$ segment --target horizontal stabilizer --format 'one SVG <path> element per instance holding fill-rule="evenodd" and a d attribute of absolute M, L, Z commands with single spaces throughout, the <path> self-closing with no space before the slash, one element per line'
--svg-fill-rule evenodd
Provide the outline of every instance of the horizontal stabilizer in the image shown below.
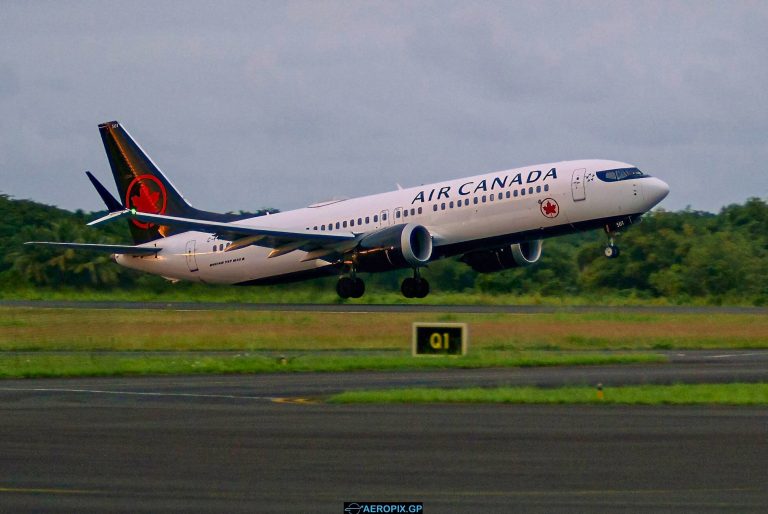
<path fill-rule="evenodd" d="M 102 217 L 87 223 L 88 226 L 95 226 L 129 216 L 131 214 L 130 210 L 124 209 L 125 210 L 114 211 Z"/>
<path fill-rule="evenodd" d="M 110 213 L 122 210 L 123 208 L 122 204 L 112 196 L 112 194 L 92 175 L 90 171 L 86 171 L 86 174 L 93 185 L 104 202 L 108 209 Z"/>
<path fill-rule="evenodd" d="M 137 255 L 151 255 L 160 252 L 162 248 L 125 245 L 98 244 L 84 243 L 54 242 L 42 242 L 34 241 L 23 243 L 26 245 L 44 245 L 65 248 L 103 252 L 114 254 Z"/>

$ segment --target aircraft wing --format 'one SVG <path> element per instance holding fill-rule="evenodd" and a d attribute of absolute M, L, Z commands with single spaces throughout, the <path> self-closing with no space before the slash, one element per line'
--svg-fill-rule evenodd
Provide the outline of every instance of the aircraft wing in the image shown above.
<path fill-rule="evenodd" d="M 279 228 L 255 227 L 236 222 L 223 222 L 139 212 L 132 209 L 126 209 L 118 212 L 113 212 L 88 224 L 92 226 L 118 219 L 126 216 L 147 223 L 153 223 L 159 225 L 174 226 L 218 234 L 233 240 L 233 244 L 228 247 L 226 251 L 231 251 L 251 244 L 271 248 L 270 257 L 275 257 L 300 249 L 310 252 L 318 258 L 343 251 L 346 243 L 351 243 L 357 241 L 357 236 L 350 232 L 334 232 L 300 231 Z"/>
<path fill-rule="evenodd" d="M 151 255 L 159 252 L 162 248 L 140 246 L 124 245 L 98 244 L 84 243 L 56 242 L 45 242 L 33 241 L 23 243 L 26 245 L 44 245 L 53 246 L 61 248 L 69 248 L 81 250 L 88 250 L 100 252 L 104 252 L 114 254 L 139 255 Z"/>

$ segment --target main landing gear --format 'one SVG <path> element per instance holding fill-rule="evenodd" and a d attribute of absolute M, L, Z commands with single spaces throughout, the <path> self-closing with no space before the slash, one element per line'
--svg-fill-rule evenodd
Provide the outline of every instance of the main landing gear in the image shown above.
<path fill-rule="evenodd" d="M 420 276 L 418 269 L 414 269 L 414 277 L 409 277 L 403 280 L 401 287 L 402 294 L 407 298 L 424 298 L 429 294 L 430 288 L 428 281 Z"/>
<path fill-rule="evenodd" d="M 342 298 L 358 298 L 362 297 L 365 291 L 365 285 L 362 279 L 353 275 L 349 277 L 344 276 L 339 278 L 336 288 L 338 295 Z"/>
<path fill-rule="evenodd" d="M 336 288 L 338 295 L 344 299 L 362 297 L 365 291 L 365 285 L 362 279 L 356 276 L 354 271 L 348 276 L 344 276 L 340 277 L 337 283 Z M 430 293 L 430 287 L 428 281 L 420 276 L 418 269 L 414 269 L 414 276 L 406 278 L 402 281 L 401 290 L 402 294 L 407 298 L 424 298 Z"/>

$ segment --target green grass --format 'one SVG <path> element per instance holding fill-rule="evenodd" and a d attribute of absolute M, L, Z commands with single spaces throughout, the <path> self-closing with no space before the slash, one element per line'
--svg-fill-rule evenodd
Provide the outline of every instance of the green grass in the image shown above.
<path fill-rule="evenodd" d="M 597 391 L 594 387 L 574 387 L 552 388 L 523 387 L 452 389 L 435 389 L 421 388 L 372 391 L 354 391 L 342 393 L 329 398 L 327 402 L 336 403 L 501 403 L 526 404 L 613 404 L 658 405 L 687 404 L 691 405 L 714 404 L 739 405 L 768 405 L 768 383 L 732 383 L 730 384 L 700 384 L 652 385 L 605 388 L 602 399 L 598 398 Z"/>
<path fill-rule="evenodd" d="M 720 313 L 716 314 L 587 312 L 564 311 L 530 314 L 361 313 L 273 312 L 241 310 L 184 311 L 159 308 L 142 310 L 56 309 L 0 307 L 0 350 L 44 351 L 49 350 L 114 350 L 118 351 L 191 350 L 287 351 L 292 350 L 382 350 L 403 351 L 410 347 L 411 324 L 416 321 L 457 321 L 469 323 L 471 350 L 527 351 L 538 350 L 599 351 L 605 350 L 722 349 L 768 348 L 768 315 Z"/>
<path fill-rule="evenodd" d="M 203 285 L 184 282 L 172 285 L 164 284 L 160 287 L 111 288 L 39 287 L 26 286 L 0 288 L 0 300 L 66 300 L 89 301 L 134 301 L 246 303 L 298 303 L 327 304 L 342 303 L 365 304 L 424 304 L 447 305 L 538 305 L 569 306 L 588 305 L 614 306 L 707 305 L 717 304 L 709 298 L 686 298 L 684 303 L 670 298 L 653 298 L 640 295 L 617 292 L 610 294 L 576 295 L 552 295 L 513 293 L 485 293 L 477 291 L 457 292 L 434 290 L 425 299 L 407 299 L 400 294 L 398 286 L 390 287 L 371 285 L 361 299 L 341 300 L 336 293 L 333 279 L 321 285 L 244 287 L 210 284 Z M 731 305 L 753 305 L 745 299 L 742 303 L 735 298 Z"/>
<path fill-rule="evenodd" d="M 154 355 L 150 353 L 100 354 L 96 352 L 78 352 L 65 354 L 37 353 L 0 353 L 0 378 L 67 377 L 180 374 L 219 373 L 331 372 L 362 370 L 404 370 L 408 369 L 506 367 L 618 364 L 664 362 L 665 356 L 649 354 L 609 355 L 601 354 L 560 354 L 489 352 L 479 352 L 475 355 L 466 357 L 423 357 L 415 358 L 408 355 L 329 355 L 315 354 L 291 356 L 284 359 L 277 355 L 259 355 L 236 353 L 232 355 L 198 355 L 181 352 L 171 355 Z"/>

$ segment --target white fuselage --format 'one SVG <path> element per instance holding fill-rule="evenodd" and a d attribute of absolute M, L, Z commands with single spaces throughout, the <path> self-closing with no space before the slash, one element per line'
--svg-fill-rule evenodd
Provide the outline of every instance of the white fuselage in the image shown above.
<path fill-rule="evenodd" d="M 651 176 L 607 183 L 595 177 L 597 171 L 634 167 L 623 162 L 600 160 L 582 160 L 542 164 L 334 202 L 238 221 L 243 225 L 313 232 L 342 231 L 363 234 L 391 225 L 414 223 L 427 227 L 433 239 L 434 255 L 438 257 L 486 248 L 507 238 L 512 243 L 519 234 L 544 236 L 575 230 L 589 222 L 635 215 L 648 211 L 666 196 L 668 189 L 665 183 Z M 228 241 L 218 239 L 213 233 L 188 231 L 142 245 L 163 248 L 154 256 L 117 255 L 115 261 L 124 266 L 170 278 L 211 283 L 240 283 L 290 275 L 335 266 L 334 262 L 321 259 L 303 260 L 307 254 L 302 250 L 268 259 L 271 249 L 252 245 L 228 252 L 220 251 Z"/>

